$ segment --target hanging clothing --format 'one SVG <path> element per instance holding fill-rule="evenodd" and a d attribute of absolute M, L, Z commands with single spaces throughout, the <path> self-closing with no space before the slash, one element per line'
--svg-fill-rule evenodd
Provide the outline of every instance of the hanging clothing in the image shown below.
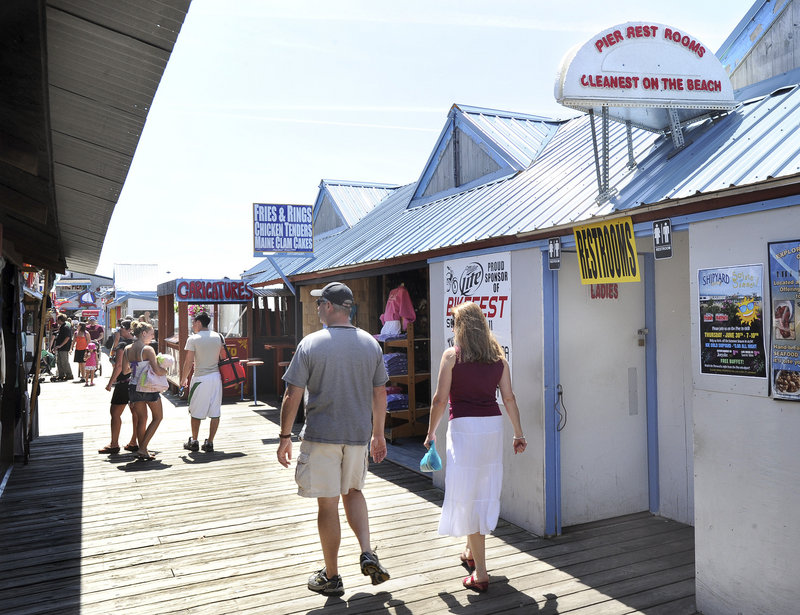
<path fill-rule="evenodd" d="M 416 321 L 416 314 L 409 294 L 404 285 L 401 285 L 391 291 L 388 298 L 384 313 L 380 316 L 381 322 L 385 324 L 389 321 L 402 321 L 402 329 L 406 329 L 407 323 Z"/>

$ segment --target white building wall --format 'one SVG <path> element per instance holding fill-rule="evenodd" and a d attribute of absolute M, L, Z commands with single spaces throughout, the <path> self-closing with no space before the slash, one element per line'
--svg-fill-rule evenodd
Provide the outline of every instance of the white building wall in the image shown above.
<path fill-rule="evenodd" d="M 673 257 L 655 261 L 656 320 L 659 460 L 659 515 L 690 525 L 694 523 L 693 445 L 692 388 L 692 361 L 687 350 L 690 346 L 691 325 L 689 282 L 689 232 L 673 233 Z M 645 248 L 651 250 L 651 244 Z"/>
<path fill-rule="evenodd" d="M 504 452 L 504 476 L 501 500 L 501 517 L 536 534 L 543 535 L 545 531 L 544 436 L 543 310 L 542 301 L 542 267 L 540 249 L 512 251 L 511 277 L 512 281 L 512 384 L 520 411 L 523 429 L 529 446 L 523 455 L 513 455 L 511 445 L 513 434 L 510 422 L 506 422 L 507 439 L 508 445 Z M 443 314 L 445 307 L 444 284 L 444 262 L 430 264 L 430 315 Z M 446 346 L 443 330 L 431 316 L 431 397 L 435 391 L 440 358 Z M 446 440 L 446 420 L 443 420 L 437 432 L 440 454 Z M 444 488 L 445 470 L 434 473 L 434 485 Z"/>
<path fill-rule="evenodd" d="M 693 224 L 690 229 L 691 352 L 693 380 L 695 501 L 696 583 L 697 609 L 707 615 L 780 615 L 797 612 L 800 599 L 800 526 L 797 522 L 800 507 L 800 403 L 769 399 L 767 379 L 700 374 L 697 271 L 702 268 L 763 263 L 765 302 L 769 296 L 767 242 L 796 239 L 800 231 L 800 206 L 790 208 L 737 216 Z M 767 326 L 766 346 L 771 342 Z"/>

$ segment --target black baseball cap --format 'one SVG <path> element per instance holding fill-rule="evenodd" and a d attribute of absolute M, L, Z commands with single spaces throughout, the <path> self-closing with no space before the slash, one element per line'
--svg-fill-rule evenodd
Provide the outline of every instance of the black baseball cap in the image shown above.
<path fill-rule="evenodd" d="M 339 282 L 331 282 L 321 289 L 312 290 L 310 294 L 316 297 L 320 297 L 330 302 L 330 303 L 344 307 L 351 307 L 354 302 L 353 294 L 350 288 L 344 284 Z"/>

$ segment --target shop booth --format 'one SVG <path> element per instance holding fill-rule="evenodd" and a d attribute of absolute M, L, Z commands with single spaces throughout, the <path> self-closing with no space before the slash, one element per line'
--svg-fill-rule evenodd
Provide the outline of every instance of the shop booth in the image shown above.
<path fill-rule="evenodd" d="M 361 273 L 340 273 L 334 277 L 317 280 L 297 287 L 298 318 L 297 323 L 297 340 L 323 327 L 318 316 L 315 300 L 309 293 L 332 281 L 344 282 L 352 290 L 355 301 L 351 314 L 351 322 L 376 337 L 382 347 L 389 377 L 387 385 L 387 410 L 385 433 L 388 442 L 397 443 L 398 439 L 413 438 L 421 443 L 427 431 L 431 394 L 430 343 L 428 284 L 428 266 L 423 263 L 410 263 L 405 265 L 371 271 L 368 277 Z M 282 363 L 287 366 L 291 353 L 285 353 Z"/>
<path fill-rule="evenodd" d="M 213 318 L 210 328 L 222 334 L 232 357 L 245 361 L 250 357 L 251 344 L 247 333 L 252 330 L 252 312 L 250 308 L 253 298 L 252 290 L 246 282 L 239 280 L 181 279 L 159 284 L 157 291 L 158 299 L 158 328 L 161 333 L 158 343 L 158 352 L 172 355 L 174 364 L 166 375 L 171 386 L 178 388 L 184 376 L 182 372 L 186 354 L 185 346 L 190 333 L 190 317 L 201 310 L 206 312 Z M 252 382 L 248 381 L 245 388 L 225 389 L 223 395 L 233 397 L 249 393 Z"/>

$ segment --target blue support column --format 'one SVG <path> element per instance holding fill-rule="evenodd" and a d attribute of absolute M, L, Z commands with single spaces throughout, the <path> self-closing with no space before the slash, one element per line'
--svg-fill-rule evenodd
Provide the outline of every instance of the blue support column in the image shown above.
<path fill-rule="evenodd" d="M 545 431 L 545 533 L 549 536 L 561 535 L 561 487 L 559 422 L 556 406 L 558 400 L 557 389 L 559 383 L 558 318 L 558 272 L 549 270 L 548 260 L 546 250 L 543 254 L 543 306 L 544 324 L 543 338 L 545 392 L 544 397 Z"/>

